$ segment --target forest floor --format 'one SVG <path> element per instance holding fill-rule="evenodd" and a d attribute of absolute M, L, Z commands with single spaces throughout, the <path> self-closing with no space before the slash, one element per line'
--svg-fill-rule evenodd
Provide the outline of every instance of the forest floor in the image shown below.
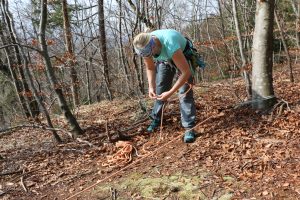
<path fill-rule="evenodd" d="M 145 117 L 138 100 L 116 100 L 112 102 L 104 102 L 80 107 L 76 112 L 76 116 L 85 133 L 79 141 L 71 139 L 66 133 L 59 132 L 65 142 L 61 144 L 54 143 L 50 131 L 33 128 L 23 128 L 5 135 L 0 135 L 0 199 L 69 199 L 128 199 L 218 199 L 222 200 L 231 199 L 300 199 L 300 65 L 294 70 L 295 83 L 290 83 L 285 69 L 278 67 L 274 75 L 274 83 L 275 93 L 281 103 L 277 104 L 269 114 L 254 111 L 248 106 L 237 106 L 246 98 L 244 82 L 241 78 L 199 84 L 194 87 L 197 112 L 197 122 L 202 124 L 196 127 L 197 139 L 193 144 L 184 144 L 180 135 L 185 131 L 180 124 L 180 114 L 177 101 L 170 104 L 165 110 L 162 133 L 158 130 L 150 134 L 146 133 L 146 128 L 151 120 L 143 120 L 133 128 L 134 124 Z M 121 148 L 116 146 L 119 132 L 127 136 L 130 143 L 128 148 L 135 147 L 132 152 L 132 160 L 129 164 L 120 162 L 120 166 L 106 166 L 109 157 L 117 152 Z M 53 120 L 57 126 L 67 130 L 67 125 L 62 117 L 58 117 Z M 145 100 L 147 109 L 151 107 L 151 100 Z M 108 139 L 108 133 L 111 137 L 112 143 Z"/>

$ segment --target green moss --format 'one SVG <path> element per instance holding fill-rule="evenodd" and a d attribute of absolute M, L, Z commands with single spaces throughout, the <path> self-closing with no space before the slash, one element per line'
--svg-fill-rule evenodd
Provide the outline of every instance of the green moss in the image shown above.
<path fill-rule="evenodd" d="M 229 176 L 223 176 L 223 180 L 228 181 L 234 181 L 235 179 L 233 177 Z"/>
<path fill-rule="evenodd" d="M 230 200 L 232 198 L 233 194 L 234 193 L 228 192 L 230 193 L 227 193 L 218 198 L 218 200 Z"/>
<path fill-rule="evenodd" d="M 140 195 L 144 199 L 161 199 L 172 194 L 176 195 L 180 199 L 184 200 L 197 199 L 205 200 L 208 198 L 202 192 L 199 188 L 200 188 L 203 182 L 203 178 L 208 175 L 204 173 L 200 173 L 196 176 L 183 175 L 179 173 L 168 176 L 155 177 L 151 177 L 141 174 L 135 172 L 126 177 L 112 183 L 107 183 L 100 187 L 96 188 L 97 198 L 100 194 L 102 196 L 109 195 L 110 189 L 111 187 L 114 188 L 121 193 L 132 194 L 136 194 Z M 224 195 L 219 198 L 222 200 L 227 200 L 231 198 L 233 194 L 223 191 Z M 234 180 L 229 176 L 224 178 L 228 180 Z M 120 199 L 126 199 L 124 196 Z"/>

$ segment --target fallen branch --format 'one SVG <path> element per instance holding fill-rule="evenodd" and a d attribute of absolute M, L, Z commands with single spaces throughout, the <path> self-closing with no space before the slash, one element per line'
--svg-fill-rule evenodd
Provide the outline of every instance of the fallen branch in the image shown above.
<path fill-rule="evenodd" d="M 8 172 L 0 173 L 0 176 L 12 175 L 15 174 L 22 173 L 22 170 L 17 170 L 19 171 Z"/>
<path fill-rule="evenodd" d="M 92 147 L 96 148 L 98 147 L 89 142 L 80 138 L 76 138 L 76 140 L 82 143 L 88 144 L 91 148 Z"/>
<path fill-rule="evenodd" d="M 105 122 L 105 124 L 106 134 L 109 142 L 112 142 L 111 137 L 111 135 L 108 129 L 108 118 Z"/>
<path fill-rule="evenodd" d="M 56 128 L 54 129 L 46 126 L 40 125 L 35 125 L 33 124 L 29 125 L 26 124 L 17 126 L 13 127 L 10 127 L 4 130 L 0 131 L 0 137 L 10 133 L 12 133 L 10 132 L 17 129 L 28 128 L 38 128 L 40 129 L 53 131 L 53 130 L 62 132 L 68 135 L 72 138 L 73 138 L 73 136 L 71 132 L 61 129 Z M 77 141 L 83 143 L 87 144 L 91 147 L 92 147 L 96 148 L 96 146 L 89 142 L 80 138 L 76 138 Z M 9 133 L 8 132 L 9 130 Z"/>
<path fill-rule="evenodd" d="M 28 190 L 24 182 L 24 177 L 25 173 L 24 175 L 25 170 L 23 170 L 23 173 L 20 180 L 20 183 L 22 187 L 27 194 Z"/>
<path fill-rule="evenodd" d="M 20 182 L 21 185 L 25 192 L 29 192 L 28 191 L 25 185 L 23 180 L 24 178 L 22 175 Z"/>
<path fill-rule="evenodd" d="M 23 174 L 20 175 L 11 179 L 10 182 L 12 182 L 21 177 L 31 173 L 34 172 L 38 171 L 39 170 L 41 169 L 34 169 L 36 170 L 29 171 L 25 173 L 24 174 L 24 170 L 23 169 Z"/>
<path fill-rule="evenodd" d="M 142 123 L 148 120 L 150 118 L 147 117 L 145 118 L 140 120 L 134 123 L 132 126 L 125 129 L 122 129 L 117 132 L 126 132 L 135 128 L 139 126 L 140 124 L 141 123 Z"/>
<path fill-rule="evenodd" d="M 13 131 L 24 128 L 36 128 L 45 130 L 54 131 L 60 131 L 65 133 L 69 135 L 69 136 L 73 136 L 71 135 L 73 134 L 65 130 L 57 128 L 51 128 L 43 125 L 27 124 L 22 124 L 24 125 L 20 125 L 12 127 L 11 127 L 4 129 L 0 130 L 0 137 L 6 135 L 13 133 L 11 132 Z"/>

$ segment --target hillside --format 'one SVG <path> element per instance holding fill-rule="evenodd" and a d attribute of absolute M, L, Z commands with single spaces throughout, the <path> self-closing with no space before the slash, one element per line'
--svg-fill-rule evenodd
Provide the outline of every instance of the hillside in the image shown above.
<path fill-rule="evenodd" d="M 150 120 L 143 120 L 146 116 L 137 99 L 108 101 L 81 107 L 76 112 L 76 116 L 85 131 L 85 135 L 78 140 L 73 140 L 64 132 L 59 132 L 64 140 L 64 144 L 55 144 L 49 131 L 28 127 L 0 136 L 0 161 L 1 165 L 0 184 L 0 198 L 5 199 L 65 199 L 80 192 L 74 199 L 244 199 L 300 199 L 300 126 L 299 122 L 300 114 L 300 85 L 299 80 L 300 66 L 298 65 L 294 73 L 296 79 L 295 83 L 289 83 L 285 70 L 278 67 L 274 76 L 274 86 L 276 95 L 280 103 L 275 106 L 273 111 L 267 114 L 254 111 L 249 107 L 239 105 L 239 101 L 245 99 L 244 84 L 242 79 L 224 80 L 196 85 L 194 89 L 197 109 L 197 120 L 200 125 L 195 129 L 198 134 L 197 140 L 192 144 L 183 144 L 180 135 L 184 131 L 180 125 L 180 115 L 177 102 L 171 103 L 165 111 L 162 132 L 158 131 L 149 135 L 145 130 Z M 136 151 L 132 149 L 132 160 L 129 164 L 119 161 L 120 166 L 107 166 L 107 157 L 117 152 L 120 148 L 116 147 L 116 142 L 120 137 L 130 142 L 128 148 L 135 147 Z M 59 117 L 55 119 L 55 124 L 63 129 L 68 130 L 63 118 Z M 145 105 L 149 110 L 151 102 L 144 98 Z M 111 136 L 111 142 L 107 139 Z"/>

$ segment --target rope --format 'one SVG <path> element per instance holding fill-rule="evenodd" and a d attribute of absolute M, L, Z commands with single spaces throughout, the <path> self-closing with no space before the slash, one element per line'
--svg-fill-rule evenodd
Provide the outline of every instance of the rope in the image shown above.
<path fill-rule="evenodd" d="M 102 166 L 107 167 L 115 167 L 117 166 L 122 167 L 131 162 L 132 160 L 132 154 L 134 149 L 136 153 L 138 156 L 137 150 L 130 142 L 126 141 L 119 141 L 116 143 L 116 147 L 120 147 L 123 148 L 118 151 L 112 156 L 107 156 L 107 163 L 103 163 Z"/>
<path fill-rule="evenodd" d="M 121 169 L 104 178 L 99 180 L 95 183 L 88 187 L 82 190 L 67 198 L 65 199 L 67 200 L 71 199 L 86 191 L 87 191 L 98 185 L 104 181 L 108 180 L 108 179 L 113 177 L 121 172 L 125 170 L 146 158 L 150 156 L 150 155 L 154 155 L 154 154 L 168 145 L 172 143 L 183 136 L 183 133 L 182 133 L 176 137 L 158 148 L 144 156 L 131 163 L 127 165 Z M 220 117 L 224 115 L 224 113 L 221 113 L 215 116 L 211 116 L 199 123 L 197 125 L 190 129 L 190 130 L 194 129 L 211 119 L 214 118 Z"/>
<path fill-rule="evenodd" d="M 161 121 L 160 124 L 160 132 L 159 141 L 161 141 L 162 137 L 163 124 L 163 120 L 164 110 L 166 106 L 167 105 L 171 102 L 175 101 L 176 99 L 177 98 L 172 98 L 174 99 L 171 99 L 164 103 L 162 107 Z M 189 88 L 189 89 L 178 97 L 179 100 L 183 97 L 193 88 L 193 84 L 191 84 L 187 82 L 185 83 L 188 84 Z"/>
<path fill-rule="evenodd" d="M 145 154 L 143 155 L 138 155 L 137 150 L 130 142 L 126 141 L 119 141 L 115 144 L 117 148 L 121 147 L 121 149 L 111 156 L 107 156 L 107 162 L 102 164 L 103 167 L 110 167 L 112 168 L 118 166 L 118 167 L 122 167 L 126 165 L 132 161 L 132 154 L 134 149 L 137 155 L 138 156 L 144 156 L 144 155 L 149 153 L 150 151 L 145 147 L 150 146 L 155 143 L 152 141 L 147 142 L 143 145 L 142 149 Z M 162 136 L 163 124 L 163 117 L 166 106 L 169 103 L 176 100 L 175 98 L 169 100 L 163 104 L 160 125 L 160 133 L 158 143 L 162 140 L 163 140 Z M 187 91 L 182 94 L 177 98 L 181 99 L 183 97 L 192 89 L 193 85 L 188 83 L 187 83 L 189 87 Z"/>

